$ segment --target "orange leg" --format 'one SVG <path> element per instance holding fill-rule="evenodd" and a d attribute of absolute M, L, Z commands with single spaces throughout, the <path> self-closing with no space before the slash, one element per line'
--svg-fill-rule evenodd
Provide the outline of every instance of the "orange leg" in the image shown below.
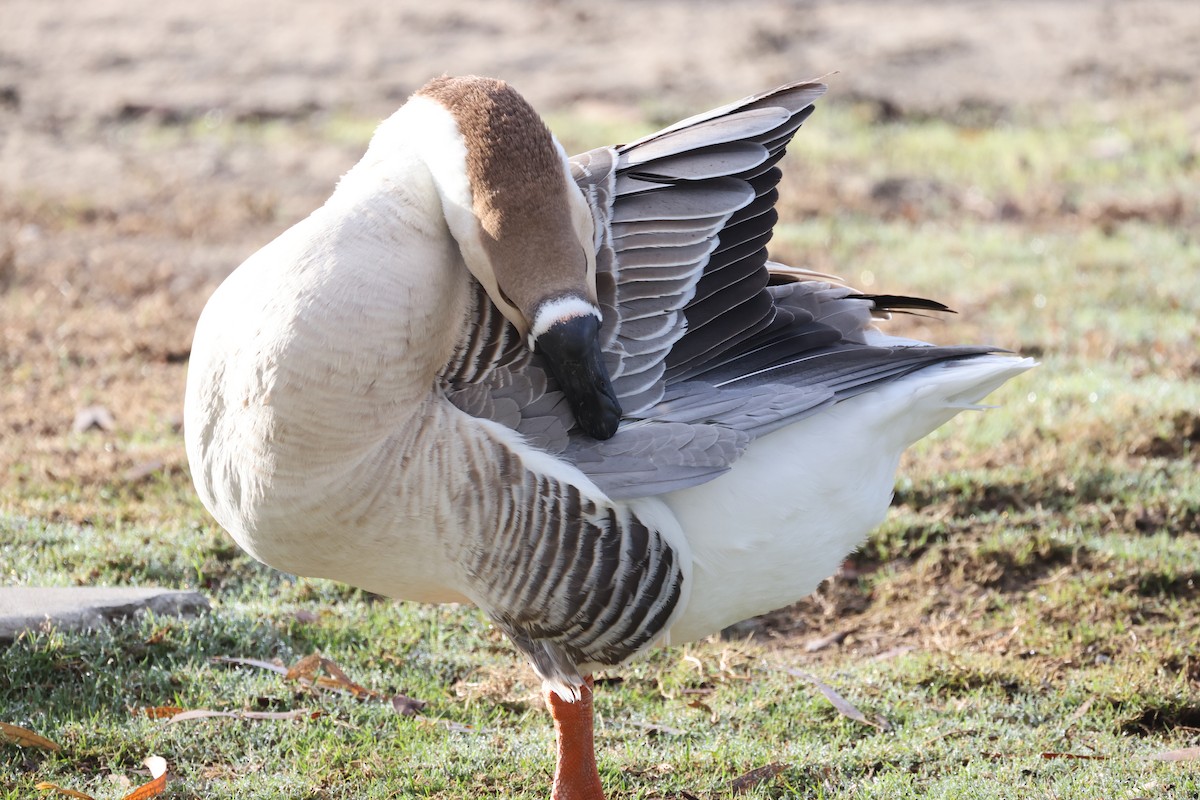
<path fill-rule="evenodd" d="M 553 787 L 552 800 L 604 800 L 595 759 L 593 733 L 593 709 L 592 698 L 593 680 L 590 675 L 585 677 L 586 684 L 581 688 L 581 699 L 574 702 L 563 701 L 553 690 L 544 689 L 544 697 L 554 720 L 557 746 L 557 761 Z"/>

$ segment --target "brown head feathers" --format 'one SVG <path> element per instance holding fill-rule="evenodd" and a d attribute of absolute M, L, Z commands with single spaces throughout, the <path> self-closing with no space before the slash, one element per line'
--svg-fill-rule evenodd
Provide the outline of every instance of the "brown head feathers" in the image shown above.
<path fill-rule="evenodd" d="M 585 255 L 571 216 L 567 182 L 562 156 L 546 126 L 533 108 L 506 82 L 488 78 L 470 76 L 435 78 L 416 93 L 442 105 L 455 119 L 466 149 L 466 166 L 472 193 L 473 210 L 482 229 L 483 241 L 501 290 L 527 316 L 540 302 L 555 296 L 588 294 Z"/>

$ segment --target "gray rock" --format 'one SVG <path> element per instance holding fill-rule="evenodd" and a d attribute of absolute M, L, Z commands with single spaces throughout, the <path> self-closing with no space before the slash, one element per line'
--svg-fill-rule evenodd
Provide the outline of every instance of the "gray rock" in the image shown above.
<path fill-rule="evenodd" d="M 60 630 L 75 630 L 95 628 L 127 619 L 149 608 L 157 614 L 173 616 L 194 616 L 209 610 L 209 602 L 198 592 L 151 588 L 84 587 L 18 587 L 0 589 L 0 640 L 11 640 L 25 629 L 36 629 L 48 623 Z"/>

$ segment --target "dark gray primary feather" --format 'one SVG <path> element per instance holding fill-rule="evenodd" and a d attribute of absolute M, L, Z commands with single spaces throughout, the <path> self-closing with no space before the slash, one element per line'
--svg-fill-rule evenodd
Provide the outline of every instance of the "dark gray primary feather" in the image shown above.
<path fill-rule="evenodd" d="M 476 285 L 472 322 L 442 378 L 447 397 L 466 413 L 497 421 L 522 433 L 533 444 L 574 463 L 614 499 L 647 496 L 697 485 L 723 474 L 752 441 L 825 406 L 936 363 L 994 351 L 975 347 L 872 347 L 863 336 L 875 315 L 948 310 L 934 301 L 888 295 L 864 295 L 843 287 L 808 281 L 771 284 L 767 248 L 775 224 L 779 159 L 825 87 L 809 83 L 782 87 L 684 121 L 628 145 L 594 150 L 571 158 L 572 176 L 592 207 L 596 229 L 598 300 L 604 317 L 600 334 L 606 364 L 626 417 L 615 437 L 601 443 L 574 430 L 570 411 L 546 369 Z"/>

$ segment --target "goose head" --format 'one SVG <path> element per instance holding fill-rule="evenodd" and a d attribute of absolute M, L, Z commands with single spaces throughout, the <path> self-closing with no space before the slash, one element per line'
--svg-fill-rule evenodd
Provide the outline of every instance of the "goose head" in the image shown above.
<path fill-rule="evenodd" d="M 590 206 L 570 176 L 566 154 L 530 105 L 507 82 L 479 77 L 442 77 L 429 82 L 408 101 L 419 113 L 424 158 L 439 192 L 446 222 L 461 251 L 465 265 L 484 288 L 494 304 L 525 338 L 530 348 L 544 358 L 567 399 L 582 430 L 597 439 L 608 439 L 615 433 L 622 413 L 603 360 L 599 339 L 601 313 L 597 302 L 593 215 Z"/>

